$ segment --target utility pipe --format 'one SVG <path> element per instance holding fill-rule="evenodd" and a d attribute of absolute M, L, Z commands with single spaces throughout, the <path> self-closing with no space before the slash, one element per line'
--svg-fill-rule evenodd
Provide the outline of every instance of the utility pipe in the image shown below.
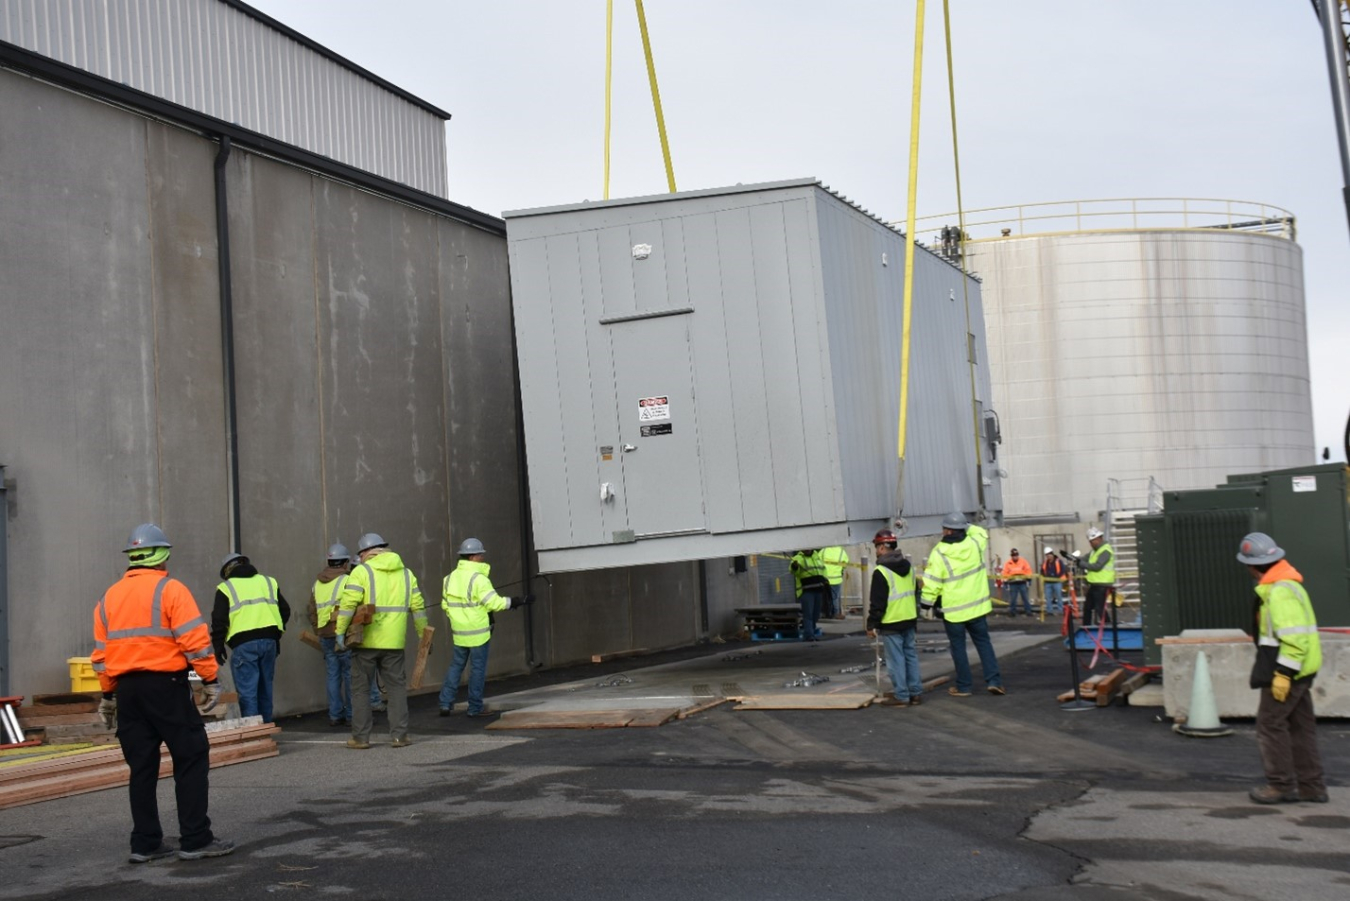
<path fill-rule="evenodd" d="M 214 174 L 218 259 L 223 375 L 223 387 L 226 411 L 227 450 L 226 471 L 229 500 L 227 520 L 231 552 L 240 552 L 241 542 L 237 407 L 235 385 L 234 335 L 226 167 L 231 151 L 231 138 L 223 135 L 219 138 L 220 148 L 214 160 Z"/>

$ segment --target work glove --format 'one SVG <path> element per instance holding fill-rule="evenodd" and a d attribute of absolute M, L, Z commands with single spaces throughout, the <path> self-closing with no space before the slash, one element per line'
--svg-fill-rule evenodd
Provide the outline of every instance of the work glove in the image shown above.
<path fill-rule="evenodd" d="M 1291 687 L 1292 681 L 1290 677 L 1284 673 L 1280 672 L 1276 672 L 1273 678 L 1271 689 L 1272 696 L 1276 702 L 1283 703 L 1286 701 Z"/>
<path fill-rule="evenodd" d="M 535 596 L 531 594 L 525 595 L 527 596 L 512 599 L 512 609 L 529 605 L 535 603 Z"/>
<path fill-rule="evenodd" d="M 922 618 L 928 621 L 932 621 L 935 617 L 934 608 L 931 606 L 923 606 L 921 609 Z"/>
<path fill-rule="evenodd" d="M 339 653 L 344 653 L 347 651 L 345 635 L 340 633 L 336 635 L 335 649 Z"/>
<path fill-rule="evenodd" d="M 98 715 L 105 728 L 112 729 L 116 726 L 118 704 L 114 695 L 105 694 L 101 700 L 98 709 Z"/>
<path fill-rule="evenodd" d="M 225 646 L 223 645 L 215 649 L 215 654 L 217 662 L 222 665 L 228 660 L 228 654 Z"/>
<path fill-rule="evenodd" d="M 203 702 L 199 709 L 203 713 L 207 713 L 211 711 L 218 705 L 221 692 L 221 687 L 219 681 L 203 682 Z"/>

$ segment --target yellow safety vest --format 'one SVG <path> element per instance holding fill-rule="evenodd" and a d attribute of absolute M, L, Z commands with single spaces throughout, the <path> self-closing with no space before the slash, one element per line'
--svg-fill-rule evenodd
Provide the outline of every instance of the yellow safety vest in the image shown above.
<path fill-rule="evenodd" d="M 832 585 L 842 585 L 845 565 L 849 561 L 848 554 L 842 546 L 835 546 L 822 549 L 820 555 L 824 564 L 827 581 Z"/>
<path fill-rule="evenodd" d="M 317 620 L 316 628 L 324 628 L 336 614 L 347 575 L 343 574 L 329 582 L 316 581 L 311 592 L 316 602 Z M 326 600 L 319 600 L 326 597 Z"/>
<path fill-rule="evenodd" d="M 253 577 L 231 578 L 219 584 L 216 589 L 229 597 L 229 628 L 226 637 L 227 641 L 239 633 L 270 627 L 285 630 L 279 610 L 277 581 L 259 573 Z"/>
<path fill-rule="evenodd" d="M 338 610 L 337 632 L 345 635 L 358 605 L 373 604 L 372 621 L 365 625 L 360 647 L 364 649 L 385 650 L 404 649 L 406 645 L 408 614 L 412 613 L 417 634 L 421 636 L 426 626 L 426 618 L 422 593 L 415 577 L 395 552 L 383 551 L 358 564 L 346 578 Z"/>
<path fill-rule="evenodd" d="M 943 617 L 946 621 L 955 623 L 968 621 L 993 612 L 989 591 L 989 581 L 980 544 L 968 535 L 962 541 L 954 543 L 939 543 L 934 547 L 925 566 L 923 596 L 924 600 L 931 603 L 941 597 Z"/>
<path fill-rule="evenodd" d="M 500 596 L 493 587 L 489 578 L 490 564 L 468 560 L 460 560 L 456 569 L 444 579 L 442 607 L 450 621 L 455 646 L 474 647 L 487 643 L 491 636 L 490 613 L 510 609 L 510 599 Z"/>
<path fill-rule="evenodd" d="M 1115 581 L 1115 573 L 1114 566 L 1115 562 L 1114 553 L 1109 543 L 1104 542 L 1090 553 L 1088 559 L 1089 564 L 1095 564 L 1103 552 L 1110 554 L 1110 558 L 1103 569 L 1098 571 L 1088 570 L 1085 575 L 1085 580 L 1090 584 L 1099 584 L 1112 585 Z"/>
<path fill-rule="evenodd" d="M 887 605 L 881 621 L 883 624 L 917 619 L 916 580 L 913 566 L 907 575 L 901 576 L 883 565 L 876 570 L 881 573 L 886 581 L 888 588 Z"/>

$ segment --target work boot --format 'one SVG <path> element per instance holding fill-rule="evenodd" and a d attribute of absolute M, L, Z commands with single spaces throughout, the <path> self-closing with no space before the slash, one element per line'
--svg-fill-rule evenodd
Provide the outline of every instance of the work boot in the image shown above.
<path fill-rule="evenodd" d="M 893 696 L 887 696 L 878 702 L 879 706 L 896 707 L 907 707 L 910 703 L 909 699 L 899 699 Z"/>
<path fill-rule="evenodd" d="M 971 691 L 963 691 L 954 686 L 948 687 L 948 694 L 951 696 L 961 698 L 967 698 L 972 696 Z"/>
<path fill-rule="evenodd" d="M 918 706 L 923 703 L 922 696 L 918 695 L 912 695 L 909 700 L 909 706 Z"/>
<path fill-rule="evenodd" d="M 446 717 L 450 716 L 452 712 L 451 708 L 443 707 L 439 709 L 439 717 Z"/>
<path fill-rule="evenodd" d="M 410 746 L 412 742 L 410 736 L 397 737 L 392 740 L 391 744 L 393 748 L 404 748 Z"/>
<path fill-rule="evenodd" d="M 495 715 L 496 711 L 490 706 L 485 704 L 480 710 L 467 712 L 467 717 L 481 717 Z"/>
<path fill-rule="evenodd" d="M 176 849 L 162 841 L 157 848 L 147 852 L 132 852 L 129 857 L 129 862 L 134 864 L 145 863 L 174 856 L 178 853 Z"/>
<path fill-rule="evenodd" d="M 180 849 L 177 853 L 180 860 L 194 860 L 204 858 L 225 856 L 234 852 L 235 848 L 234 842 L 217 838 L 205 846 L 191 850 Z"/>
<path fill-rule="evenodd" d="M 1305 803 L 1329 803 L 1329 794 L 1324 790 L 1319 792 L 1313 791 L 1300 790 L 1298 793 L 1298 801 Z"/>
<path fill-rule="evenodd" d="M 367 750 L 371 748 L 369 741 L 361 741 L 351 737 L 346 743 L 346 748 L 357 750 Z"/>
<path fill-rule="evenodd" d="M 993 695 L 1002 696 L 1007 694 L 1006 690 L 1001 685 L 997 686 L 991 686 L 986 687 L 988 692 Z"/>
<path fill-rule="evenodd" d="M 1269 784 L 1249 791 L 1249 796 L 1255 803 L 1264 804 L 1295 803 L 1301 800 L 1296 792 L 1282 790 Z"/>

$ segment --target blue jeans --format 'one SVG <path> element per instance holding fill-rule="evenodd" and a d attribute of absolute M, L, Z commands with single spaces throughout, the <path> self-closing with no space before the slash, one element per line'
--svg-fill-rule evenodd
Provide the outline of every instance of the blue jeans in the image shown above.
<path fill-rule="evenodd" d="M 956 687 L 958 691 L 970 692 L 974 683 L 966 649 L 966 635 L 968 631 L 979 655 L 984 681 L 988 687 L 1001 687 L 1001 676 L 997 660 L 988 631 L 987 616 L 982 615 L 974 619 L 957 623 L 944 621 L 945 630 L 949 640 L 950 652 L 955 668 Z"/>
<path fill-rule="evenodd" d="M 829 596 L 822 614 L 826 618 L 834 618 L 840 613 L 841 609 L 840 605 L 842 590 L 842 584 L 830 584 Z"/>
<path fill-rule="evenodd" d="M 816 639 L 819 621 L 826 591 L 823 586 L 805 588 L 799 598 L 802 612 L 802 640 L 811 641 Z"/>
<path fill-rule="evenodd" d="M 476 714 L 482 711 L 490 641 L 474 647 L 454 646 L 452 662 L 448 670 L 439 695 L 439 708 L 447 710 L 452 709 L 466 662 L 469 666 L 468 697 L 468 713 Z"/>
<path fill-rule="evenodd" d="M 1023 581 L 1005 583 L 1006 592 L 1008 596 L 1010 614 L 1016 616 L 1018 611 L 1017 606 L 1019 596 L 1024 610 L 1027 615 L 1032 615 L 1033 611 L 1029 599 L 1028 583 Z"/>
<path fill-rule="evenodd" d="M 893 685 L 895 699 L 903 701 L 922 695 L 922 686 L 916 642 L 916 627 L 911 627 L 902 631 L 896 632 L 882 630 L 878 632 L 883 641 L 888 672 Z"/>
<path fill-rule="evenodd" d="M 1044 582 L 1044 589 L 1046 612 L 1052 614 L 1061 614 L 1063 610 L 1064 599 L 1063 588 L 1063 583 L 1053 582 Z"/>
<path fill-rule="evenodd" d="M 230 650 L 229 660 L 237 694 L 241 717 L 259 715 L 268 723 L 273 721 L 272 691 L 278 642 L 270 637 L 246 641 Z"/>
<path fill-rule="evenodd" d="M 328 710 L 330 720 L 351 720 L 353 713 L 350 695 L 351 673 L 351 651 L 336 652 L 336 637 L 320 638 L 326 666 Z M 372 678 L 370 690 L 372 706 L 377 706 L 382 702 L 378 682 Z"/>

